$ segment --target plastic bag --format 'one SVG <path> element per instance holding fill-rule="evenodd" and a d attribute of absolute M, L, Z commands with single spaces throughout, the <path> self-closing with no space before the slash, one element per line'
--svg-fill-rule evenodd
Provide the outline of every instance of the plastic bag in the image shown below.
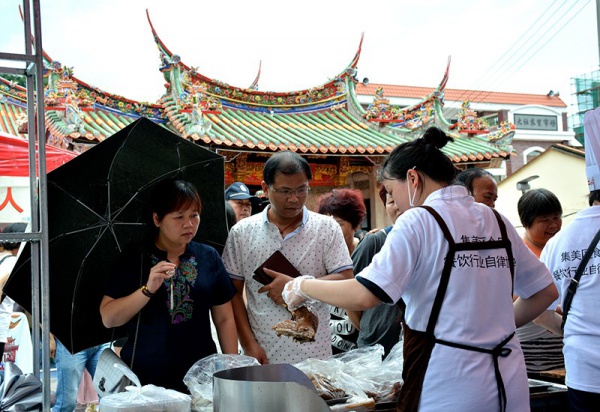
<path fill-rule="evenodd" d="M 382 360 L 384 350 L 379 344 L 369 348 L 359 348 L 365 350 L 361 353 L 350 354 L 355 351 L 347 352 L 346 370 L 364 382 L 365 392 L 378 403 L 395 401 L 399 395 L 402 384 L 403 358 L 403 341 L 399 341 L 392 349 L 386 358 Z M 376 363 L 370 364 L 371 360 Z M 367 350 L 372 348 L 372 352 Z"/>
<path fill-rule="evenodd" d="M 402 381 L 403 353 L 403 341 L 394 346 L 385 360 L 383 360 L 384 348 L 378 344 L 370 347 L 360 348 L 341 354 L 333 356 L 326 360 L 309 359 L 294 365 L 305 373 L 313 382 L 319 393 L 323 392 L 325 400 L 329 393 L 338 394 L 340 390 L 354 398 L 372 398 L 377 402 L 394 401 L 397 397 Z M 327 384 L 319 391 L 322 382 Z M 335 390 L 328 389 L 331 385 Z"/>
<path fill-rule="evenodd" d="M 20 368 L 12 362 L 6 362 L 4 372 L 4 380 L 0 386 L 0 410 L 5 411 L 34 411 L 41 410 L 42 406 L 42 383 L 39 378 L 30 373 L 23 374 Z"/>
<path fill-rule="evenodd" d="M 363 384 L 362 382 L 344 371 L 343 363 L 333 357 L 326 360 L 308 359 L 293 365 L 302 371 L 310 378 L 321 397 L 326 400 L 343 398 L 348 395 L 365 398 L 368 397 L 362 388 Z"/>
<path fill-rule="evenodd" d="M 218 371 L 241 367 L 259 365 L 259 362 L 253 357 L 242 355 L 218 354 L 214 354 L 197 361 L 188 371 L 183 380 L 192 396 L 192 410 L 196 411 L 211 405 L 213 400 L 213 374 Z"/>
<path fill-rule="evenodd" d="M 152 385 L 146 385 L 142 387 L 128 386 L 124 392 L 109 395 L 101 398 L 99 410 L 103 412 L 190 412 L 191 402 L 191 398 L 189 395 L 165 388 Z"/>

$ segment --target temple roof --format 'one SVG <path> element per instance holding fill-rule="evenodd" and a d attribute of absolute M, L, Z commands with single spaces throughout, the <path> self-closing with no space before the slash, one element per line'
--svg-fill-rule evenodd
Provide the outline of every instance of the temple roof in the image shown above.
<path fill-rule="evenodd" d="M 44 53 L 46 86 L 45 93 L 46 125 L 50 133 L 48 144 L 79 151 L 112 135 L 141 116 L 145 116 L 187 139 L 216 148 L 238 151 L 265 151 L 292 150 L 300 153 L 330 155 L 348 154 L 382 156 L 391 152 L 397 144 L 411 140 L 425 128 L 433 124 L 443 105 L 444 91 L 448 78 L 448 67 L 438 87 L 430 89 L 418 103 L 408 108 L 392 107 L 380 89 L 373 104 L 366 111 L 358 102 L 355 89 L 361 87 L 356 78 L 357 68 L 362 46 L 362 36 L 355 56 L 343 70 L 327 82 L 309 89 L 287 92 L 271 92 L 256 90 L 261 68 L 250 88 L 236 87 L 203 75 L 185 63 L 165 45 L 156 32 L 148 16 L 153 36 L 160 52 L 161 70 L 166 81 L 165 92 L 156 104 L 139 102 L 106 92 L 88 84 L 73 75 L 73 70 L 52 59 Z M 480 138 L 469 138 L 454 133 L 455 142 L 447 144 L 444 151 L 454 163 L 482 162 L 508 157 L 511 151 L 510 147 L 492 144 Z M 13 135 L 25 133 L 26 120 L 22 114 L 25 107 L 25 90 L 2 80 L 0 84 L 0 128 Z M 440 127 L 447 129 L 446 122 L 437 122 Z"/>
<path fill-rule="evenodd" d="M 433 124 L 436 101 L 440 105 L 448 78 L 448 67 L 441 83 L 417 104 L 403 111 L 406 119 L 391 118 L 381 118 L 383 112 L 379 111 L 373 116 L 358 103 L 355 92 L 357 67 L 362 47 L 362 36 L 356 53 L 346 68 L 328 82 L 310 89 L 288 92 L 268 92 L 240 88 L 206 77 L 182 61 L 181 57 L 170 50 L 157 34 L 148 14 L 148 20 L 159 51 L 162 64 L 161 70 L 166 79 L 166 91 L 160 101 L 169 122 L 183 137 L 240 150 L 284 150 L 288 149 L 302 153 L 387 155 L 398 144 L 410 140 L 425 127 Z M 445 146 L 446 154 L 456 163 L 490 160 L 509 156 L 509 151 L 478 139 L 457 138 L 455 142 Z M 387 107 L 387 114 L 394 110 Z"/>
<path fill-rule="evenodd" d="M 445 99 L 448 101 L 460 101 L 469 100 L 475 103 L 492 103 L 510 105 L 537 105 L 566 108 L 566 105 L 559 96 L 555 95 L 551 97 L 546 95 L 521 93 L 515 93 L 484 91 L 457 89 L 445 89 Z M 370 83 L 366 85 L 359 83 L 356 88 L 359 95 L 375 95 L 377 88 L 384 88 L 387 96 L 392 97 L 418 99 L 429 94 L 434 90 L 434 88 L 399 85 L 378 84 Z"/>
<path fill-rule="evenodd" d="M 320 104 L 343 100 L 344 94 L 342 84 L 346 78 L 356 75 L 356 69 L 360 56 L 362 46 L 363 36 L 361 37 L 358 49 L 355 55 L 344 70 L 325 83 L 309 89 L 282 92 L 262 91 L 258 90 L 254 87 L 248 88 L 233 86 L 219 80 L 210 78 L 198 72 L 196 68 L 185 63 L 178 54 L 172 52 L 160 38 L 151 21 L 149 12 L 146 11 L 148 21 L 155 41 L 158 48 L 162 65 L 160 69 L 163 73 L 167 82 L 167 92 L 191 93 L 195 87 L 201 87 L 204 94 L 220 99 L 223 103 L 232 106 L 244 108 L 267 108 L 287 111 L 297 107 L 311 107 Z M 171 76 L 171 71 L 175 71 L 175 76 Z M 251 86 L 256 86 L 258 79 Z M 178 83 L 171 82 L 178 79 Z"/>
<path fill-rule="evenodd" d="M 10 135 L 15 136 L 19 136 L 19 121 L 22 119 L 26 120 L 26 89 L 7 80 L 0 77 L 0 130 Z"/>

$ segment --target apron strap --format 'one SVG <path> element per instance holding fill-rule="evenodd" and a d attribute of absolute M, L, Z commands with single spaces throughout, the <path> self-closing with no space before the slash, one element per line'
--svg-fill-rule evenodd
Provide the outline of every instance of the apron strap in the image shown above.
<path fill-rule="evenodd" d="M 509 348 L 505 348 L 505 345 L 512 339 L 516 332 L 513 332 L 502 341 L 498 345 L 492 349 L 486 349 L 468 345 L 446 341 L 439 339 L 435 339 L 435 342 L 446 346 L 483 353 L 487 353 L 492 355 L 495 375 L 499 397 L 499 406 L 501 411 L 506 411 L 507 399 L 506 391 L 500 370 L 498 361 L 499 357 L 508 357 L 513 350 Z"/>
<path fill-rule="evenodd" d="M 515 263 L 512 250 L 511 243 L 508 236 L 505 223 L 504 222 L 500 215 L 496 210 L 492 208 L 491 209 L 495 215 L 498 222 L 502 237 L 502 240 L 505 244 L 504 248 L 506 249 L 511 276 L 511 291 L 515 290 L 514 289 L 514 265 Z"/>
<path fill-rule="evenodd" d="M 430 315 L 427 327 L 426 332 L 432 336 L 434 336 L 434 331 L 448 286 L 456 249 L 456 244 L 447 226 L 442 218 L 434 209 L 429 206 L 420 206 L 429 212 L 436 220 L 449 244 L 449 249 L 447 253 L 439 284 Z"/>

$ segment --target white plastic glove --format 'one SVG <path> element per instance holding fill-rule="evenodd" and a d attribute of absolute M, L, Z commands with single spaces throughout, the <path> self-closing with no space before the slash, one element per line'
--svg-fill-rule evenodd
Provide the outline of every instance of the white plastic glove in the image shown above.
<path fill-rule="evenodd" d="M 317 301 L 311 298 L 303 292 L 302 292 L 301 288 L 302 282 L 306 279 L 314 279 L 314 276 L 304 275 L 297 277 L 293 280 L 286 283 L 282 292 L 282 296 L 288 308 L 288 310 L 292 311 L 296 310 L 300 307 L 305 306 L 316 303 Z"/>

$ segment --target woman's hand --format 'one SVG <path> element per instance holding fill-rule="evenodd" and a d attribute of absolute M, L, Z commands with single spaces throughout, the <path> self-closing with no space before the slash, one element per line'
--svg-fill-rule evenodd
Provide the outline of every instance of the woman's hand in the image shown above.
<path fill-rule="evenodd" d="M 151 268 L 149 277 L 146 286 L 149 292 L 154 293 L 159 289 L 165 279 L 171 278 L 175 274 L 176 265 L 170 262 L 166 261 L 161 261 Z"/>

